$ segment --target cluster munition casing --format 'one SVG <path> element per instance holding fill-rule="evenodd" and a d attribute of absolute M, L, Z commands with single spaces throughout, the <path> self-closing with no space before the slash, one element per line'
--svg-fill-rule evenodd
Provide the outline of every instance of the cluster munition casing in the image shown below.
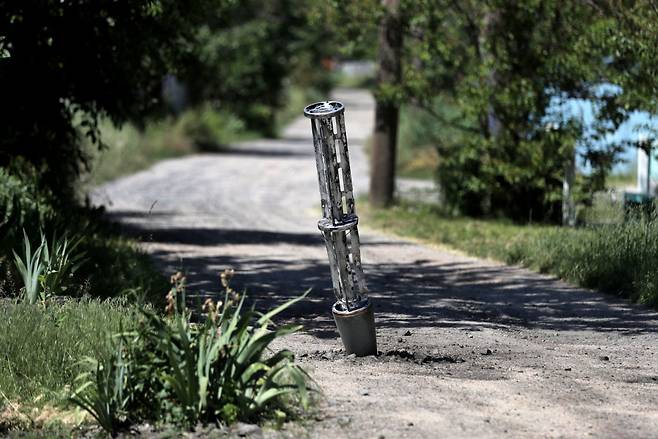
<path fill-rule="evenodd" d="M 329 260 L 333 290 L 337 300 L 333 307 L 333 315 L 347 353 L 354 353 L 359 356 L 377 354 L 376 339 L 372 306 L 367 296 L 367 290 L 361 262 L 358 217 L 356 213 L 344 116 L 344 104 L 334 101 L 327 101 L 309 105 L 304 110 L 305 116 L 311 119 L 311 123 L 323 218 L 318 221 L 318 227 L 323 235 Z"/>
<path fill-rule="evenodd" d="M 318 222 L 318 226 L 324 237 L 328 255 L 334 292 L 340 307 L 346 312 L 362 307 L 367 300 L 367 292 L 361 262 L 358 228 L 358 217 L 355 212 L 355 206 L 346 133 L 344 119 L 344 107 L 340 102 L 330 101 L 310 105 L 304 109 L 305 115 L 311 119 L 313 138 L 318 175 L 323 218 Z"/>

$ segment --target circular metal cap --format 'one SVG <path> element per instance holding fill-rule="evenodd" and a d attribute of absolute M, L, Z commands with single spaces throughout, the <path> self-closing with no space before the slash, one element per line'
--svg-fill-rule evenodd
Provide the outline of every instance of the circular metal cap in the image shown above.
<path fill-rule="evenodd" d="M 309 105 L 304 108 L 304 115 L 309 118 L 313 119 L 320 118 L 332 117 L 341 113 L 344 112 L 344 106 L 342 103 L 335 101 L 325 101 L 314 103 Z"/>

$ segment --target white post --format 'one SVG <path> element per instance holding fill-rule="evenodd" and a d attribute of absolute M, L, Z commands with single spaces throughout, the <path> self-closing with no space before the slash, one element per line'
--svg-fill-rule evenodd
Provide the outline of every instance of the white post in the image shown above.
<path fill-rule="evenodd" d="M 575 179 L 576 166 L 575 150 L 570 156 L 565 165 L 565 170 L 563 182 L 562 211 L 562 222 L 563 226 L 575 227 L 576 223 L 576 210 L 572 191 Z"/>

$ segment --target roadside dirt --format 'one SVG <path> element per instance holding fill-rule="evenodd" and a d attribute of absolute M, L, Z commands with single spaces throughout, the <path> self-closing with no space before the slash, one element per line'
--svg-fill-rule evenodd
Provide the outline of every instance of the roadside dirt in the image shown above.
<path fill-rule="evenodd" d="M 107 205 L 109 215 L 142 240 L 144 247 L 167 274 L 183 268 L 195 293 L 205 295 L 219 290 L 218 273 L 229 266 L 237 271 L 234 287 L 245 288 L 260 307 L 272 306 L 313 287 L 310 297 L 285 316 L 305 325 L 305 331 L 279 342 L 294 351 L 325 394 L 312 421 L 276 432 L 266 430 L 264 437 L 358 438 L 580 437 L 635 438 L 657 437 L 658 413 L 658 313 L 613 297 L 573 287 L 552 277 L 436 249 L 380 234 L 362 226 L 364 267 L 376 313 L 380 356 L 354 359 L 343 354 L 331 316 L 332 298 L 326 252 L 315 224 L 319 217 L 317 180 L 308 120 L 301 118 L 289 126 L 282 139 L 245 142 L 222 154 L 193 156 L 161 162 L 150 169 L 106 184 L 91 195 L 94 203 Z M 364 195 L 368 180 L 363 144 L 372 127 L 373 107 L 371 96 L 360 90 L 337 90 L 335 98 L 346 103 L 346 121 L 356 193 Z M 423 183 L 401 182 L 402 189 L 427 186 Z"/>

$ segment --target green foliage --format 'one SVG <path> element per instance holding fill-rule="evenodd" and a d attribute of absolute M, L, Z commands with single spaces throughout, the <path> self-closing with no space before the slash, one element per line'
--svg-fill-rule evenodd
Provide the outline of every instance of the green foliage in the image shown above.
<path fill-rule="evenodd" d="M 553 274 L 582 286 L 626 297 L 654 307 L 658 306 L 658 284 L 654 270 L 658 262 L 658 222 L 632 221 L 625 223 L 575 229 L 541 225 L 520 225 L 502 221 L 484 220 L 448 216 L 434 207 L 416 204 L 406 204 L 387 210 L 366 211 L 370 220 L 378 226 L 395 233 L 449 246 L 479 257 L 486 257 L 512 264 L 521 264 L 541 272 Z"/>
<path fill-rule="evenodd" d="M 253 138 L 259 134 L 248 130 L 245 123 L 234 114 L 223 108 L 218 109 L 207 101 L 197 106 L 189 108 L 177 116 L 172 116 L 149 122 L 141 129 L 130 123 L 117 127 L 105 118 L 100 124 L 100 133 L 106 147 L 97 152 L 92 144 L 88 144 L 86 148 L 91 157 L 91 170 L 84 180 L 86 186 L 98 185 L 118 177 L 142 170 L 161 160 L 199 152 L 220 152 L 235 142 Z M 295 85 L 287 85 L 283 92 L 285 103 L 276 114 L 276 131 L 298 116 L 301 109 L 310 102 L 315 102 L 327 97 L 312 87 L 306 88 Z"/>
<path fill-rule="evenodd" d="M 12 241 L 16 241 L 21 238 L 21 229 L 26 228 L 30 230 L 36 230 L 40 225 L 54 217 L 53 198 L 50 191 L 39 188 L 36 169 L 17 159 L 9 168 L 0 168 L 0 241 L 5 245 L 11 245 Z"/>
<path fill-rule="evenodd" d="M 580 181 L 580 192 L 589 197 L 602 188 L 624 145 L 608 137 L 636 110 L 655 111 L 658 83 L 655 68 L 655 9 L 648 0 L 621 4 L 613 1 L 591 2 L 567 2 L 538 0 L 515 2 L 497 0 L 477 1 L 459 1 L 412 0 L 399 2 L 400 26 L 404 36 L 402 57 L 403 79 L 401 83 L 379 83 L 374 91 L 378 100 L 416 107 L 411 112 L 424 111 L 426 120 L 415 125 L 438 150 L 438 176 L 445 202 L 454 210 L 473 215 L 502 215 L 518 221 L 554 221 L 559 220 L 562 179 L 566 162 L 573 156 L 576 143 L 580 142 L 579 158 L 591 166 L 592 172 Z M 382 17 L 379 3 L 367 1 L 352 7 L 336 1 L 334 10 L 324 13 L 328 20 L 335 15 L 336 38 L 341 42 L 366 40 L 375 45 L 376 34 L 372 29 Z M 573 98 L 586 100 L 593 104 L 595 124 L 586 129 L 577 115 L 562 111 L 560 105 Z M 401 153 L 414 147 L 402 144 Z M 648 147 L 647 140 L 637 146 Z"/>
<path fill-rule="evenodd" d="M 204 305 L 205 319 L 202 323 L 191 323 L 191 314 L 185 307 L 184 278 L 179 273 L 172 278 L 173 286 L 168 296 L 168 318 L 147 310 L 142 310 L 142 318 L 136 330 L 116 334 L 113 355 L 101 359 L 87 358 L 88 372 L 81 374 L 78 380 L 81 384 L 71 398 L 74 403 L 91 413 L 103 428 L 112 434 L 132 424 L 145 421 L 175 423 L 190 427 L 199 423 L 231 423 L 237 420 L 256 420 L 286 406 L 284 396 L 290 395 L 298 397 L 305 408 L 307 401 L 307 375 L 294 361 L 293 353 L 285 349 L 266 356 L 269 346 L 275 339 L 297 331 L 300 327 L 290 325 L 272 327 L 272 318 L 304 297 L 293 300 L 263 315 L 257 315 L 253 308 L 244 310 L 244 300 L 226 285 L 225 301 L 216 303 L 209 298 Z"/>
<path fill-rule="evenodd" d="M 442 132 L 435 141 L 440 157 L 438 175 L 447 203 L 465 213 L 477 215 L 500 213 L 517 220 L 554 220 L 558 218 L 564 165 L 582 131 L 580 125 L 569 119 L 564 120 L 548 113 L 551 100 L 578 92 L 593 74 L 582 67 L 589 61 L 588 54 L 581 52 L 577 63 L 575 56 L 590 16 L 586 7 L 578 3 L 542 2 L 513 3 L 492 1 L 484 6 L 468 2 L 444 8 L 429 7 L 431 2 L 420 2 L 408 8 L 410 33 L 419 36 L 408 39 L 407 90 L 411 100 L 434 115 Z M 454 116 L 437 111 L 431 97 L 439 93 L 458 110 Z"/>
<path fill-rule="evenodd" d="M 453 119 L 459 116 L 459 109 L 454 102 L 445 96 L 436 97 L 431 106 L 431 110 L 423 109 L 413 105 L 405 105 L 401 107 L 398 149 L 397 176 L 430 179 L 436 179 L 439 160 L 436 145 L 440 143 L 456 147 L 459 143 L 462 133 L 458 128 L 438 123 L 435 118 Z"/>
<path fill-rule="evenodd" d="M 110 120 L 104 119 L 99 126 L 101 136 L 106 147 L 100 150 L 96 149 L 94 145 L 89 144 L 85 147 L 91 159 L 90 173 L 83 179 L 85 185 L 94 186 L 131 173 L 147 168 L 160 160 L 176 157 L 194 152 L 194 146 L 177 125 L 170 118 L 149 122 L 142 129 L 128 122 L 120 127 L 115 126 Z M 130 156 L 130 160 L 125 159 Z"/>
<path fill-rule="evenodd" d="M 94 151 L 94 145 L 87 145 L 86 149 L 91 157 L 91 170 L 86 179 L 88 185 L 97 185 L 121 176 L 133 173 L 146 168 L 161 160 L 199 152 L 218 152 L 233 142 L 249 138 L 255 135 L 247 131 L 244 122 L 228 111 L 215 109 L 208 104 L 203 104 L 198 107 L 189 108 L 176 117 L 172 116 L 149 122 L 141 129 L 132 124 L 124 124 L 120 128 L 115 126 L 108 120 L 103 120 L 100 125 L 100 132 L 106 147 L 99 151 Z"/>
<path fill-rule="evenodd" d="M 107 356 L 110 352 L 106 334 L 122 330 L 131 330 L 135 328 L 137 311 L 135 307 L 128 305 L 126 299 L 112 299 L 104 301 L 93 299 L 70 300 L 62 303 L 54 302 L 45 307 L 2 299 L 0 305 L 0 368 L 0 388 L 7 398 L 20 404 L 39 404 L 63 402 L 68 395 L 63 395 L 61 391 L 71 384 L 76 376 L 83 371 L 78 359 L 88 356 Z"/>
<path fill-rule="evenodd" d="M 175 73 L 189 51 L 188 43 L 206 7 L 212 9 L 216 2 L 203 0 L 182 3 L 174 0 L 117 2 L 108 0 L 87 0 L 72 2 L 50 0 L 43 2 L 7 2 L 0 9 L 0 27 L 3 31 L 0 46 L 0 89 L 5 105 L 13 110 L 6 114 L 0 129 L 0 166 L 7 166 L 14 158 L 19 156 L 36 165 L 40 172 L 40 185 L 49 187 L 62 199 L 71 199 L 73 195 L 73 182 L 86 161 L 80 142 L 82 135 L 99 145 L 98 124 L 100 116 L 107 116 L 117 124 L 128 120 L 142 121 L 160 108 L 161 81 L 165 73 Z M 75 118 L 82 118 L 79 130 L 74 127 Z"/>
<path fill-rule="evenodd" d="M 135 161 L 143 166 L 152 155 L 171 156 L 194 149 L 196 143 L 205 150 L 230 141 L 234 130 L 248 129 L 274 135 L 286 88 L 291 84 L 320 89 L 325 96 L 331 85 L 325 68 L 317 67 L 334 52 L 326 43 L 327 27 L 320 32 L 316 12 L 321 6 L 297 0 L 254 1 L 198 0 L 183 3 L 173 0 L 139 0 L 126 3 L 107 0 L 64 2 L 48 0 L 44 2 L 11 2 L 0 10 L 0 88 L 5 104 L 11 110 L 0 129 L 0 167 L 6 167 L 17 157 L 23 157 L 38 168 L 38 185 L 53 191 L 58 201 L 72 201 L 78 176 L 90 169 L 96 151 L 104 147 L 105 125 L 122 126 L 127 123 L 142 129 L 164 113 L 163 77 L 176 78 L 181 81 L 191 110 L 182 120 L 183 127 L 173 124 L 173 131 L 180 129 L 183 136 L 174 136 L 174 149 L 153 147 L 152 154 L 136 154 Z M 100 171 L 102 181 L 116 174 L 117 164 Z M 167 132 L 157 142 L 169 143 Z M 119 161 L 109 157 L 106 162 Z"/>
<path fill-rule="evenodd" d="M 207 102 L 196 109 L 185 111 L 177 122 L 182 128 L 183 133 L 192 141 L 198 151 L 218 151 L 225 147 L 231 142 L 245 136 L 246 128 L 244 122 L 232 114 L 226 111 L 218 111 L 213 109 Z"/>
<path fill-rule="evenodd" d="M 73 279 L 74 275 L 86 260 L 84 251 L 77 249 L 83 240 L 82 236 L 69 236 L 65 234 L 59 237 L 54 232 L 50 241 L 42 230 L 40 234 L 40 244 L 33 253 L 30 238 L 24 229 L 23 234 L 23 258 L 13 251 L 16 266 L 23 281 L 23 298 L 29 303 L 33 304 L 39 301 L 44 301 L 52 296 L 66 294 L 70 288 L 81 284 L 80 279 Z"/>
<path fill-rule="evenodd" d="M 24 300 L 31 304 L 35 304 L 38 300 L 42 300 L 45 298 L 42 292 L 40 281 L 42 274 L 46 267 L 44 261 L 41 256 L 44 248 L 44 242 L 42 241 L 38 248 L 33 253 L 31 244 L 28 235 L 24 232 L 24 250 L 23 257 L 19 256 L 14 250 L 14 259 L 18 270 L 23 281 L 23 294 Z"/>
<path fill-rule="evenodd" d="M 28 301 L 34 302 L 51 294 L 75 296 L 86 294 L 106 298 L 136 291 L 150 300 L 162 300 L 160 292 L 166 289 L 167 285 L 163 277 L 154 270 L 152 261 L 142 252 L 138 250 L 135 243 L 118 235 L 118 231 L 101 218 L 102 211 L 93 209 L 61 204 L 54 201 L 51 192 L 38 187 L 31 166 L 14 166 L 0 169 L 0 208 L 5 210 L 6 223 L 0 227 L 0 269 L 0 296 L 19 296 L 21 286 Z"/>
<path fill-rule="evenodd" d="M 47 298 L 52 295 L 61 295 L 67 292 L 74 284 L 73 276 L 86 261 L 85 252 L 78 249 L 83 237 L 78 235 L 68 236 L 65 234 L 58 237 L 56 233 L 53 233 L 52 238 L 49 242 L 42 230 L 41 235 L 41 257 L 44 267 L 44 272 L 40 277 L 40 281 L 42 292 L 42 296 Z"/>
<path fill-rule="evenodd" d="M 345 2 L 338 0 L 333 0 L 329 2 L 320 2 L 309 15 L 314 28 L 322 30 L 322 44 L 333 49 L 330 54 L 350 59 L 374 59 L 377 51 L 376 41 L 379 21 L 384 13 L 380 0 L 361 0 L 357 2 Z"/>
<path fill-rule="evenodd" d="M 75 381 L 86 380 L 84 384 L 77 389 L 71 398 L 72 402 L 92 415 L 101 427 L 114 436 L 120 430 L 126 427 L 128 421 L 119 419 L 127 409 L 128 399 L 127 379 L 128 365 L 123 354 L 124 346 L 120 342 L 112 354 L 102 364 L 90 357 L 85 358 L 81 363 L 84 367 L 89 368 L 92 372 L 84 372 L 77 377 Z"/>
<path fill-rule="evenodd" d="M 181 77 L 188 87 L 192 104 L 206 103 L 215 109 L 232 112 L 245 122 L 248 129 L 257 130 L 267 135 L 274 136 L 276 127 L 276 114 L 281 108 L 287 79 L 294 75 L 293 84 L 328 89 L 320 61 L 328 52 L 322 45 L 322 29 L 312 25 L 311 16 L 319 6 L 298 0 L 277 0 L 265 2 L 251 0 L 239 2 L 223 2 L 205 16 L 204 22 L 195 32 L 193 57 L 187 70 Z"/>

